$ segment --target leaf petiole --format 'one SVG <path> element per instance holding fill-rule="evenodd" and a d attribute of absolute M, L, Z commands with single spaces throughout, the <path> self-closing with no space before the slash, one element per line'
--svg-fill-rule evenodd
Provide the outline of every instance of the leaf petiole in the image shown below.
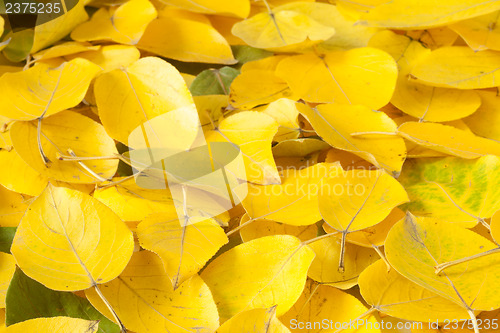
<path fill-rule="evenodd" d="M 434 267 L 435 269 L 435 274 L 439 275 L 442 271 L 450 267 L 463 263 L 479 258 L 496 253 L 500 252 L 500 247 L 498 247 L 493 249 L 480 253 L 467 257 L 466 257 L 451 261 L 440 264 Z"/>

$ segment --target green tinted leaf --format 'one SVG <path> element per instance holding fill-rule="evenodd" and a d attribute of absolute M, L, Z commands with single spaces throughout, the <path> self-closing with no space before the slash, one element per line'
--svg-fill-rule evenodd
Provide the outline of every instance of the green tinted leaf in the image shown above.
<path fill-rule="evenodd" d="M 27 320 L 42 317 L 53 317 L 62 316 L 92 320 L 99 320 L 99 328 L 97 332 L 104 333 L 117 333 L 120 331 L 119 327 L 101 314 L 93 307 L 87 299 L 77 296 L 70 292 L 53 291 L 26 276 L 20 269 L 17 269 L 12 279 L 7 292 L 6 303 L 6 325 L 12 325 Z"/>
<path fill-rule="evenodd" d="M 10 253 L 10 248 L 17 228 L 15 227 L 0 227 L 0 250 L 1 252 Z"/>
<path fill-rule="evenodd" d="M 273 55 L 273 53 L 269 51 L 264 50 L 245 45 L 233 45 L 231 47 L 234 57 L 238 60 L 238 64 L 241 65 L 247 62 L 262 59 Z"/>
<path fill-rule="evenodd" d="M 220 69 L 209 69 L 202 72 L 195 78 L 190 87 L 190 90 L 193 96 L 208 95 L 228 95 L 230 86 L 235 77 L 239 75 L 239 71 L 233 68 L 227 66 Z"/>

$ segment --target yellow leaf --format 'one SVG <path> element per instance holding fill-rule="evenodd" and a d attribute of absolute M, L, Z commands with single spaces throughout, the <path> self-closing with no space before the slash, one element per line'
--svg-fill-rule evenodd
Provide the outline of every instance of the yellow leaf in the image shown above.
<path fill-rule="evenodd" d="M 255 69 L 249 69 L 244 71 L 233 80 L 230 87 L 230 102 L 233 107 L 246 110 L 254 108 L 256 106 L 270 103 L 281 98 L 287 98 L 291 100 L 295 100 L 297 96 L 292 93 L 288 86 L 287 82 L 275 75 L 274 71 L 270 70 Z"/>
<path fill-rule="evenodd" d="M 71 111 L 65 111 L 43 120 L 41 126 L 40 143 L 45 155 L 51 162 L 46 165 L 40 154 L 37 136 L 37 121 L 27 122 L 17 122 L 12 125 L 10 132 L 12 142 L 16 151 L 25 162 L 43 176 L 71 183 L 95 183 L 100 181 L 79 163 L 74 161 L 59 160 L 59 156 L 64 155 L 69 156 L 68 148 L 78 157 L 93 156 L 114 156 L 117 152 L 114 142 L 106 133 L 102 125 L 86 117 Z M 105 179 L 111 178 L 116 172 L 118 165 L 118 160 L 101 159 L 82 162 L 86 167 L 99 176 Z"/>
<path fill-rule="evenodd" d="M 276 184 L 264 186 L 254 185 L 250 185 L 248 195 L 243 201 L 243 205 L 250 218 L 264 218 L 296 226 L 313 224 L 322 219 L 318 207 L 318 196 L 324 179 L 329 176 L 339 173 L 340 166 L 337 164 L 322 164 L 320 163 L 307 168 L 297 169 L 287 169 L 283 171 L 283 179 L 281 184 Z"/>
<path fill-rule="evenodd" d="M 397 77 L 397 65 L 390 55 L 380 50 L 366 47 L 354 49 L 347 51 L 336 51 L 328 52 L 321 56 L 311 53 L 289 57 L 280 62 L 276 70 L 276 74 L 287 82 L 292 92 L 308 102 L 321 103 L 354 104 L 361 104 L 373 109 L 378 109 L 388 103 L 394 91 Z"/>
<path fill-rule="evenodd" d="M 244 18 L 248 16 L 250 12 L 250 4 L 249 0 L 177 0 L 162 0 L 162 2 L 172 6 L 179 7 L 190 11 L 209 14 L 213 14 L 233 16 Z"/>
<path fill-rule="evenodd" d="M 114 187 L 100 191 L 95 192 L 96 198 L 104 203 L 123 219 L 129 221 L 138 221 L 142 220 L 152 213 L 157 213 L 170 212 L 173 203 L 176 207 L 181 205 L 182 212 L 184 203 L 175 202 L 171 192 L 167 189 L 154 189 L 141 187 L 135 179 L 128 179 L 122 178 L 116 180 L 120 183 Z M 207 217 L 207 215 L 213 215 L 214 210 L 220 210 L 220 203 L 215 200 L 212 196 L 197 198 L 198 193 L 194 191 L 189 192 L 193 196 L 189 196 L 187 204 L 193 201 L 196 205 L 186 207 L 188 212 L 189 217 L 195 220 L 200 217 Z M 211 217 L 220 225 L 226 226 L 230 217 L 226 210 Z"/>
<path fill-rule="evenodd" d="M 204 131 L 208 131 L 214 128 L 213 122 L 215 122 L 223 116 L 223 112 L 229 104 L 229 99 L 227 95 L 202 95 L 200 96 L 193 96 L 194 101 L 197 109 L 201 125 Z"/>
<path fill-rule="evenodd" d="M 423 28 L 442 26 L 462 20 L 489 13 L 494 11 L 500 9 L 500 4 L 495 1 L 481 0 L 460 0 L 448 1 L 442 5 L 438 4 L 433 0 L 395 0 L 388 1 L 375 7 L 361 17 L 370 25 L 391 28 L 403 28 L 403 29 L 416 27 Z"/>
<path fill-rule="evenodd" d="M 500 24 L 498 11 L 455 23 L 449 26 L 462 37 L 473 50 L 477 51 L 481 51 L 489 49 L 496 50 L 500 50 L 500 33 L 497 26 Z"/>
<path fill-rule="evenodd" d="M 0 227 L 17 227 L 21 219 L 28 207 L 30 201 L 30 197 L 22 194 L 11 191 L 0 185 Z"/>
<path fill-rule="evenodd" d="M 342 249 L 341 240 L 334 236 L 330 236 L 311 243 L 309 245 L 316 255 L 308 272 L 309 278 L 321 283 L 341 289 L 345 290 L 357 285 L 359 276 L 364 269 L 377 260 L 379 256 L 373 249 L 350 244 L 345 244 L 345 256 L 341 253 Z M 339 272 L 338 268 L 341 258 L 343 261 L 344 271 Z"/>
<path fill-rule="evenodd" d="M 218 308 L 222 323 L 241 311 L 277 305 L 276 315 L 280 316 L 290 309 L 299 297 L 305 284 L 307 271 L 314 257 L 313 251 L 306 245 L 302 245 L 299 239 L 288 235 L 278 235 L 259 238 L 239 245 L 227 251 L 218 257 L 206 267 L 201 276 L 211 290 Z"/>
<path fill-rule="evenodd" d="M 275 141 L 281 141 L 291 139 L 296 139 L 300 134 L 300 126 L 298 122 L 299 111 L 296 106 L 296 102 L 292 100 L 286 98 L 282 98 L 270 103 L 263 111 L 265 113 L 273 117 L 280 126 L 274 138 Z"/>
<path fill-rule="evenodd" d="M 198 118 L 191 95 L 182 77 L 174 67 L 165 61 L 155 57 L 146 57 L 139 60 L 124 70 L 118 69 L 102 75 L 95 81 L 94 90 L 100 119 L 110 136 L 124 144 L 128 144 L 128 139 L 133 130 L 142 124 L 158 116 L 183 107 L 192 107 L 192 110 L 186 111 L 185 116 L 192 120 L 190 126 L 195 132 L 198 126 Z"/>
<path fill-rule="evenodd" d="M 268 12 L 259 13 L 248 19 L 235 24 L 232 29 L 232 33 L 243 40 L 249 45 L 253 47 L 273 50 L 278 51 L 291 51 L 300 50 L 304 41 L 307 46 L 326 40 L 335 34 L 335 29 L 331 26 L 331 22 L 334 18 L 335 12 L 334 5 L 312 2 L 294 2 L 270 9 Z"/>
<path fill-rule="evenodd" d="M 10 326 L 1 331 L 3 333 L 23 333 L 27 332 L 50 333 L 65 333 L 69 332 L 80 333 L 93 333 L 98 331 L 99 321 L 90 321 L 78 318 L 62 317 L 52 317 L 48 318 L 37 318 L 24 321 Z"/>
<path fill-rule="evenodd" d="M 388 216 L 392 209 L 401 204 L 409 201 L 406 193 L 403 187 L 398 181 L 382 170 L 370 170 L 354 169 L 329 177 L 322 186 L 319 196 L 319 209 L 324 220 L 331 226 L 339 232 L 346 233 L 364 229 L 372 226 L 380 222 Z"/>
<path fill-rule="evenodd" d="M 399 208 L 394 208 L 385 219 L 381 222 L 371 227 L 366 228 L 358 231 L 352 232 L 347 235 L 346 242 L 354 244 L 361 246 L 372 248 L 375 246 L 383 246 L 386 239 L 388 233 L 392 227 L 392 226 L 405 217 L 405 213 Z M 326 223 L 322 226 L 327 233 L 338 233 L 338 231 L 333 228 Z"/>
<path fill-rule="evenodd" d="M 245 111 L 233 115 L 223 120 L 216 129 L 207 134 L 207 142 L 229 142 L 240 147 L 243 156 L 246 174 L 246 181 L 265 185 L 281 183 L 272 154 L 271 147 L 274 135 L 278 132 L 278 125 L 272 117 L 260 112 L 252 111 Z"/>
<path fill-rule="evenodd" d="M 64 57 L 68 59 L 81 58 L 89 60 L 98 66 L 102 69 L 102 73 L 106 73 L 112 70 L 130 66 L 140 58 L 140 52 L 135 46 L 121 45 L 105 45 L 98 50 L 92 51 L 88 51 Z"/>
<path fill-rule="evenodd" d="M 155 200 L 144 198 L 141 192 L 146 191 L 132 181 L 123 186 L 119 185 L 102 189 L 97 189 L 93 194 L 94 197 L 114 211 L 123 221 L 141 221 L 149 215 L 155 213 L 160 213 L 169 211 L 172 203 L 171 197 L 160 197 L 156 196 Z"/>
<path fill-rule="evenodd" d="M 497 178 L 500 171 L 500 158 L 493 156 L 485 156 L 475 160 L 467 160 L 455 157 L 437 158 L 430 158 L 410 160 L 406 163 L 399 180 L 405 188 L 411 201 L 404 207 L 416 215 L 443 219 L 450 222 L 458 223 L 462 226 L 471 228 L 481 219 L 490 218 L 500 207 L 500 190 L 497 185 Z"/>
<path fill-rule="evenodd" d="M 381 259 L 371 265 L 362 272 L 359 278 L 359 288 L 364 300 L 379 311 L 390 316 L 401 318 L 408 320 L 424 322 L 442 322 L 454 320 L 465 320 L 469 319 L 469 315 L 466 310 L 462 307 L 447 299 L 442 297 L 407 279 L 393 269 L 387 271 L 387 266 Z"/>
<path fill-rule="evenodd" d="M 320 136 L 333 147 L 351 152 L 359 156 L 378 167 L 383 168 L 394 175 L 398 175 L 406 156 L 406 149 L 405 144 L 402 138 L 392 135 L 396 130 L 396 125 L 394 121 L 388 117 L 385 113 L 374 111 L 365 106 L 355 105 L 323 104 L 325 105 L 319 105 L 315 108 L 310 108 L 304 105 L 299 106 L 300 113 L 305 116 Z M 352 134 L 367 132 L 367 135 L 354 135 Z M 375 134 L 370 134 L 370 132 L 375 132 Z"/>
<path fill-rule="evenodd" d="M 389 53 L 397 61 L 399 69 L 398 79 L 396 89 L 390 103 L 409 115 L 425 120 L 435 122 L 455 120 L 472 114 L 478 107 L 482 103 L 476 91 L 434 87 L 427 86 L 409 79 L 410 72 L 421 60 L 428 56 L 431 51 L 418 42 L 408 37 L 396 34 L 387 30 L 375 35 L 370 41 L 369 45 L 383 50 Z"/>
<path fill-rule="evenodd" d="M 30 53 L 34 53 L 44 48 L 65 37 L 76 27 L 88 19 L 88 16 L 85 10 L 83 1 L 65 1 L 61 7 L 67 6 L 67 10 L 66 13 L 56 18 L 45 23 L 36 25 L 34 31 L 34 38 L 32 47 Z M 46 18 L 47 14 L 38 16 L 38 20 L 42 20 Z M 74 4 L 74 7 L 70 8 L 69 7 Z"/>
<path fill-rule="evenodd" d="M 12 191 L 13 191 L 34 196 L 38 196 L 47 185 L 48 179 L 37 172 L 24 161 L 15 150 L 10 139 L 10 134 L 8 131 L 4 133 L 0 133 L 0 165 L 2 165 L 2 172 L 0 172 L 0 184 Z"/>
<path fill-rule="evenodd" d="M 466 123 L 466 124 L 476 135 L 490 139 L 500 141 L 500 96 L 496 92 L 484 91 L 478 91 L 478 93 L 481 98 L 481 105 L 477 111 L 470 116 L 462 120 Z"/>
<path fill-rule="evenodd" d="M 77 105 L 81 102 L 88 88 L 91 81 L 99 71 L 99 67 L 84 59 L 77 59 L 67 62 L 56 68 L 52 68 L 45 64 L 39 64 L 25 71 L 13 73 L 6 73 L 0 77 L 0 114 L 11 119 L 20 120 L 30 120 L 51 115 Z"/>
<path fill-rule="evenodd" d="M 264 332 L 269 333 L 290 333 L 290 330 L 285 326 L 276 317 L 276 308 L 275 306 L 268 309 L 254 309 L 241 312 L 230 319 L 217 329 L 216 333 L 260 333 Z"/>
<path fill-rule="evenodd" d="M 309 280 L 306 284 L 304 291 L 298 300 L 290 311 L 279 319 L 294 332 L 305 333 L 333 333 L 340 331 L 347 333 L 379 333 L 381 332 L 374 317 L 364 318 L 363 324 L 358 327 L 356 319 L 362 317 L 368 311 L 357 298 L 345 292 L 333 287 L 326 285 L 317 284 Z M 326 327 L 313 326 L 315 322 L 323 322 L 326 317 Z M 348 323 L 352 323 L 351 327 Z"/>
<path fill-rule="evenodd" d="M 483 138 L 466 131 L 450 126 L 434 123 L 408 122 L 401 125 L 398 129 L 398 133 L 403 137 L 418 144 L 437 151 L 467 159 L 472 159 L 487 155 L 500 155 L 500 143 L 496 141 Z"/>
<path fill-rule="evenodd" d="M 356 23 L 356 19 L 350 15 L 343 14 L 339 8 L 341 5 L 342 0 L 338 0 L 331 10 L 331 18 L 329 24 L 331 26 L 335 29 L 336 33 L 331 37 L 323 42 L 318 44 L 316 48 L 320 50 L 346 50 L 368 46 L 368 41 L 374 34 L 380 30 L 379 28 L 369 27 Z"/>
<path fill-rule="evenodd" d="M 149 24 L 141 39 L 137 45 L 138 48 L 158 55 L 164 57 L 187 62 L 195 62 L 225 64 L 233 64 L 237 62 L 234 58 L 230 47 L 228 43 L 221 34 L 210 25 L 196 21 L 182 18 L 172 17 L 156 19 Z"/>
<path fill-rule="evenodd" d="M 157 17 L 157 11 L 149 0 L 131 0 L 118 7 L 101 8 L 92 16 L 91 20 L 82 24 L 74 29 L 71 34 L 71 38 L 77 41 L 97 41 L 108 40 L 123 44 L 135 45 L 140 39 L 149 23 Z"/>
<path fill-rule="evenodd" d="M 137 226 L 137 235 L 142 247 L 158 254 L 162 260 L 167 274 L 170 278 L 174 289 L 177 289 L 181 284 L 200 270 L 212 256 L 216 254 L 220 247 L 227 243 L 228 239 L 223 229 L 213 219 L 206 219 L 199 222 L 189 224 L 185 221 L 180 221 L 173 204 L 169 212 L 150 215 Z"/>
<path fill-rule="evenodd" d="M 445 221 L 429 218 L 417 218 L 409 213 L 406 219 L 395 225 L 390 231 L 385 244 L 385 250 L 386 256 L 390 263 L 401 275 L 435 293 L 455 303 L 465 309 L 482 310 L 490 310 L 497 309 L 500 305 L 500 297 L 496 294 L 492 294 L 489 290 L 499 288 L 499 281 L 496 277 L 500 275 L 500 256 L 495 254 L 475 259 L 446 269 L 439 274 L 435 273 L 435 265 L 463 258 L 495 248 L 495 244 L 473 232 Z"/>
<path fill-rule="evenodd" d="M 5 308 L 6 304 L 5 299 L 8 287 L 15 271 L 16 267 L 16 262 L 14 258 L 11 254 L 0 252 L 0 308 Z"/>
<path fill-rule="evenodd" d="M 89 43 L 76 42 L 70 41 L 72 42 L 66 42 L 55 45 L 49 48 L 32 55 L 33 59 L 37 61 L 41 60 L 45 60 L 54 58 L 67 56 L 70 55 L 87 51 L 97 51 L 102 47 L 98 45 L 96 47 Z"/>
<path fill-rule="evenodd" d="M 178 289 L 174 290 L 170 280 L 165 272 L 161 261 L 155 254 L 148 251 L 139 251 L 134 254 L 122 274 L 114 280 L 103 285 L 102 292 L 126 327 L 138 333 L 147 332 L 192 332 L 207 333 L 214 332 L 218 325 L 218 316 L 216 307 L 209 288 L 197 274 L 182 284 Z M 88 289 L 85 293 L 92 305 L 110 319 L 115 319 L 94 289 Z"/>
<path fill-rule="evenodd" d="M 17 263 L 24 273 L 51 289 L 65 291 L 73 291 L 86 289 L 111 280 L 118 276 L 125 267 L 129 260 L 133 249 L 133 236 L 122 221 L 108 208 L 93 198 L 78 191 L 49 185 L 46 189 L 30 206 L 26 212 L 17 230 L 11 249 Z"/>
<path fill-rule="evenodd" d="M 291 235 L 296 237 L 303 241 L 305 241 L 314 238 L 317 234 L 317 229 L 316 225 L 298 226 L 289 225 L 266 219 L 258 219 L 249 222 L 250 219 L 247 213 L 245 213 L 240 220 L 240 226 L 246 225 L 240 229 L 240 233 L 241 239 L 245 242 L 262 237 L 276 235 Z M 249 224 L 244 225 L 247 221 Z"/>
<path fill-rule="evenodd" d="M 443 47 L 433 51 L 413 68 L 410 74 L 420 82 L 429 85 L 439 87 L 451 87 L 461 89 L 475 89 L 495 87 L 500 79 L 500 53 L 494 51 L 488 50 L 480 52 L 474 52 L 471 48 L 462 46 L 452 46 L 448 47 Z M 462 68 L 458 72 L 456 68 Z"/>

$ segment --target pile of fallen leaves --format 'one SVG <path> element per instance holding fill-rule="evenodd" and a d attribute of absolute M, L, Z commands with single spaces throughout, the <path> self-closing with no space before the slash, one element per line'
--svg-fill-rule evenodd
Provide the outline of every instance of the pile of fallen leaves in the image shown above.
<path fill-rule="evenodd" d="M 0 299 L 2 332 L 180 332 L 219 333 L 258 332 L 498 332 L 500 326 L 500 120 L 500 1 L 470 0 L 345 0 L 319 1 L 257 0 L 66 0 L 57 15 L 40 13 L 35 28 L 15 26 L 12 2 L 0 8 L 0 126 Z"/>

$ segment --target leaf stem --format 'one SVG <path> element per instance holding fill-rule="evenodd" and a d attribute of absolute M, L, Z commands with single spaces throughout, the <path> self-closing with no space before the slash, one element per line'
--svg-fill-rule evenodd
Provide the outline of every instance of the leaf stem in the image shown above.
<path fill-rule="evenodd" d="M 493 249 L 483 252 L 467 257 L 466 257 L 451 261 L 440 264 L 434 267 L 435 269 L 435 274 L 440 274 L 443 270 L 453 266 L 473 260 L 479 258 L 496 253 L 500 252 L 500 247 L 498 247 Z"/>
<path fill-rule="evenodd" d="M 377 253 L 380 257 L 385 263 L 387 268 L 387 272 L 390 272 L 391 268 L 391 266 L 383 252 L 381 251 L 379 246 L 372 244 L 372 246 Z"/>
<path fill-rule="evenodd" d="M 472 321 L 474 330 L 474 333 L 479 333 L 479 329 L 477 319 L 475 315 L 473 310 L 469 308 L 467 308 L 467 311 Z"/>
<path fill-rule="evenodd" d="M 120 327 L 121 333 L 127 333 L 127 329 L 126 328 L 120 319 L 117 314 L 114 310 L 109 302 L 102 293 L 97 285 L 97 283 L 94 287 L 96 291 L 102 300 L 106 305 L 112 314 L 114 318 Z"/>
<path fill-rule="evenodd" d="M 41 130 L 43 115 L 38 118 L 37 119 L 37 139 L 38 149 L 41 157 L 45 166 L 48 167 L 49 167 L 51 162 L 44 152 L 41 142 Z"/>
<path fill-rule="evenodd" d="M 340 273 L 344 273 L 345 271 L 344 261 L 345 253 L 345 246 L 347 233 L 345 230 L 342 232 L 341 243 L 339 258 L 339 262 L 338 271 Z"/>
<path fill-rule="evenodd" d="M 81 161 L 77 161 L 78 164 L 84 169 L 92 176 L 96 179 L 102 182 L 109 181 L 109 179 L 106 179 L 102 177 L 95 172 L 82 162 Z M 76 157 L 76 156 L 72 150 L 68 148 L 68 152 L 71 156 Z"/>

